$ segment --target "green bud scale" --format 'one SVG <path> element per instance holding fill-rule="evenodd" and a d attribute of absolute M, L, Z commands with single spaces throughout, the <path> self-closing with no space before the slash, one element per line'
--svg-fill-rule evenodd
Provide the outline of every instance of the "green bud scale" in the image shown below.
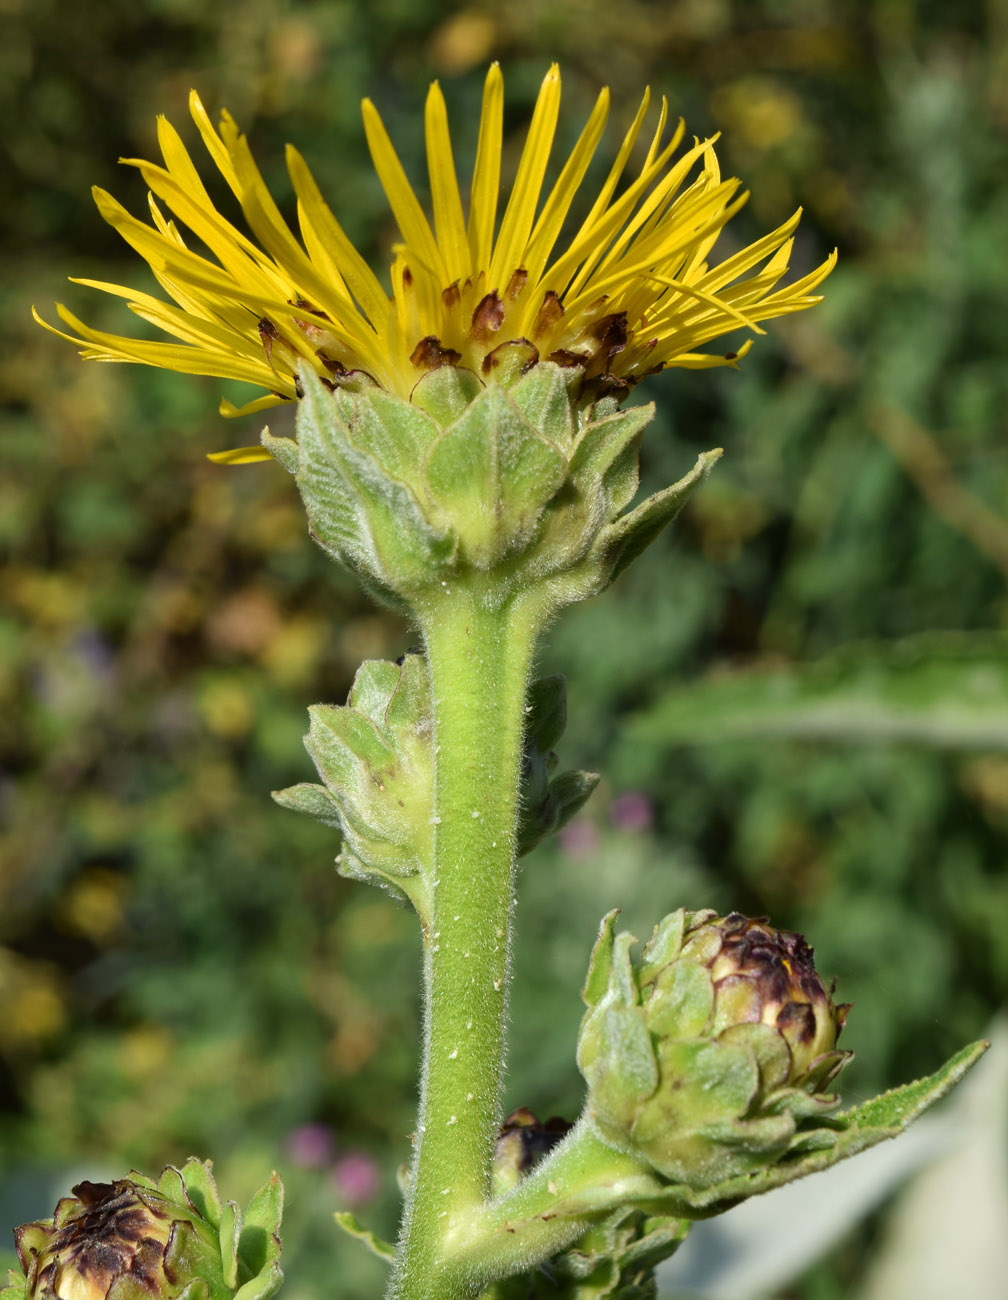
<path fill-rule="evenodd" d="M 829 1143 L 837 1097 L 824 1091 L 851 1054 L 835 1049 L 849 1007 L 835 1004 L 814 967 L 812 950 L 801 936 L 734 913 L 723 918 L 710 911 L 691 913 L 681 909 L 662 920 L 637 961 L 632 958 L 633 935 L 614 932 L 615 911 L 604 919 L 583 995 L 588 1007 L 580 1032 L 577 1061 L 589 1085 L 587 1111 L 603 1138 L 623 1150 L 643 1156 L 656 1171 L 673 1182 L 701 1188 Z"/>
<path fill-rule="evenodd" d="M 23 1276 L 12 1270 L 2 1300 L 269 1300 L 281 1286 L 279 1230 L 284 1189 L 275 1175 L 252 1199 L 244 1215 L 233 1201 L 222 1205 L 209 1165 L 191 1158 L 182 1169 L 167 1167 L 157 1182 L 135 1172 L 112 1183 L 81 1182 L 73 1188 L 73 1196 L 60 1199 L 52 1219 L 25 1224 L 14 1231 Z"/>

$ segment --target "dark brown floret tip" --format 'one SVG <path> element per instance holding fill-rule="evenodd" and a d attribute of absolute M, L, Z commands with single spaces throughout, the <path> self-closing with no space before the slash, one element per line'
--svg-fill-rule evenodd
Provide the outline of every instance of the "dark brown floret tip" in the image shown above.
<path fill-rule="evenodd" d="M 522 268 L 518 268 L 513 274 L 505 290 L 505 295 L 509 301 L 513 301 L 517 299 L 526 286 L 528 278 L 528 273 L 526 269 Z"/>
<path fill-rule="evenodd" d="M 494 291 L 483 297 L 474 310 L 471 321 L 470 332 L 471 337 L 480 343 L 486 343 L 500 328 L 504 321 L 505 309 L 500 296 Z"/>
<path fill-rule="evenodd" d="M 320 350 L 316 350 L 316 356 L 327 371 L 339 378 L 344 378 L 350 373 L 346 367 L 340 362 L 334 358 L 328 356 Z"/>
<path fill-rule="evenodd" d="M 809 1001 L 824 1000 L 828 997 L 825 987 L 814 966 L 814 951 L 803 937 L 795 932 L 776 930 L 766 924 L 765 919 L 749 920 L 738 914 L 730 914 L 722 924 L 723 944 L 737 970 L 757 978 L 774 996 L 783 1000 L 798 992 Z"/>
<path fill-rule="evenodd" d="M 598 342 L 600 350 L 608 359 L 625 349 L 628 339 L 628 321 L 626 312 L 617 312 L 602 317 L 592 325 L 590 333 Z"/>
<path fill-rule="evenodd" d="M 274 343 L 280 339 L 280 335 L 272 321 L 265 317 L 261 317 L 258 321 L 258 331 L 261 343 L 268 363 L 272 365 L 272 354 Z"/>
<path fill-rule="evenodd" d="M 814 1041 L 817 1031 L 816 1015 L 810 1003 L 788 1002 L 781 1008 L 776 1018 L 776 1027 L 791 1041 L 806 1044 Z"/>
<path fill-rule="evenodd" d="M 455 350 L 443 348 L 436 336 L 430 335 L 420 340 L 410 357 L 410 361 L 416 368 L 426 370 L 433 370 L 445 365 L 457 365 L 461 359 L 461 354 Z"/>
<path fill-rule="evenodd" d="M 584 355 L 567 349 L 557 349 L 549 354 L 547 359 L 551 362 L 565 368 L 584 367 L 590 359 Z"/>
<path fill-rule="evenodd" d="M 105 1294 L 116 1277 L 129 1274 L 151 1291 L 157 1290 L 157 1282 L 171 1228 L 171 1215 L 154 1201 L 141 1200 L 130 1182 L 122 1180 L 112 1184 L 83 1181 L 72 1189 L 80 1204 L 52 1235 L 43 1257 L 46 1261 L 37 1274 L 42 1290 L 55 1293 L 61 1271 L 67 1267 L 93 1286 L 97 1294 Z"/>
<path fill-rule="evenodd" d="M 561 321 L 565 313 L 563 305 L 559 297 L 554 291 L 550 290 L 545 295 L 532 329 L 533 338 L 540 338 Z"/>

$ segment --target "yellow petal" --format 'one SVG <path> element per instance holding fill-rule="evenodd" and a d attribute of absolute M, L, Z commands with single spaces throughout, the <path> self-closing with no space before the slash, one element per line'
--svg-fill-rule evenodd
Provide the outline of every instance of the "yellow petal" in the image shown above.
<path fill-rule="evenodd" d="M 189 98 L 190 112 L 206 147 L 218 169 L 236 196 L 240 198 L 240 188 L 228 152 L 219 136 L 213 127 L 196 90 L 191 90 Z"/>
<path fill-rule="evenodd" d="M 525 248 L 535 217 L 539 196 L 553 141 L 558 116 L 561 86 L 558 65 L 552 64 L 540 88 L 512 192 L 503 217 L 500 234 L 491 260 L 488 282 L 489 290 L 503 290 L 515 270 L 522 266 Z"/>
<path fill-rule="evenodd" d="M 566 293 L 573 297 L 583 292 L 598 265 L 609 258 L 611 241 L 631 218 L 635 207 L 647 194 L 678 145 L 682 133 L 680 129 L 638 178 L 609 208 L 602 210 L 592 224 L 584 223 L 566 253 L 546 272 L 549 279 L 565 285 Z M 699 151 L 695 149 L 686 154 L 660 184 L 662 193 L 674 193 Z M 632 238 L 636 225 L 627 232 L 627 240 Z"/>
<path fill-rule="evenodd" d="M 225 465 L 237 465 L 269 461 L 273 459 L 269 452 L 262 446 L 250 446 L 218 452 L 208 453 L 206 458 L 215 463 Z"/>
<path fill-rule="evenodd" d="M 45 327 L 73 342 L 89 358 L 137 363 L 249 382 L 267 391 L 240 408 L 224 400 L 221 410 L 229 415 L 260 410 L 297 395 L 293 367 L 304 359 L 322 375 L 345 366 L 365 370 L 387 389 L 408 396 L 417 380 L 413 351 L 427 335 L 458 354 L 462 365 L 479 368 L 495 333 L 472 329 L 473 314 L 489 292 L 506 290 L 518 270 L 524 272 L 498 323 L 510 337 L 531 332 L 544 305 L 550 305 L 548 339 L 551 348 L 581 348 L 602 318 L 622 314 L 627 321 L 627 343 L 611 361 L 615 373 L 634 379 L 664 364 L 698 369 L 733 364 L 749 344 L 721 356 L 701 349 L 720 335 L 803 309 L 818 300 L 812 292 L 832 268 L 835 256 L 789 285 L 784 284 L 798 215 L 718 264 L 713 254 L 720 232 L 746 199 L 736 180 L 722 178 L 712 140 L 697 141 L 675 158 L 685 130 L 681 121 L 667 142 L 668 105 L 664 98 L 641 166 L 630 176 L 625 175 L 644 126 L 650 96 L 646 92 L 588 213 L 565 247 L 556 247 L 599 144 L 609 104 L 604 90 L 543 203 L 542 195 L 558 118 L 561 80 L 554 64 L 540 88 L 496 242 L 502 146 L 503 80 L 496 64 L 485 80 L 468 224 L 464 216 L 444 99 L 436 82 L 429 91 L 424 121 L 433 218 L 426 217 L 372 103 L 362 105 L 371 156 L 403 236 L 391 266 L 391 296 L 344 233 L 297 150 L 288 149 L 288 167 L 297 198 L 297 227 L 282 216 L 233 117 L 223 111 L 215 128 L 194 91 L 189 109 L 210 158 L 237 200 L 252 238 L 216 209 L 191 153 L 171 123 L 158 120 L 162 164 L 133 159 L 151 189 L 149 225 L 102 191 L 94 191 L 101 215 L 146 261 L 164 297 L 93 279 L 85 284 L 126 301 L 131 311 L 160 332 L 161 342 L 93 330 L 61 305 L 57 309 L 66 330 Z M 244 450 L 224 459 L 246 459 Z"/>
<path fill-rule="evenodd" d="M 435 236 L 444 259 L 447 283 L 463 279 L 471 273 L 469 250 L 447 119 L 446 105 L 439 85 L 436 81 L 430 87 L 425 108 L 425 138 L 433 211 Z"/>
<path fill-rule="evenodd" d="M 503 80 L 499 66 L 496 62 L 491 65 L 485 80 L 476 157 L 472 181 L 468 236 L 473 274 L 482 269 L 489 270 L 492 249 L 499 189 L 502 140 L 503 102 Z"/>
<path fill-rule="evenodd" d="M 406 245 L 419 261 L 436 272 L 445 287 L 449 282 L 441 254 L 434 236 L 397 156 L 380 117 L 370 100 L 365 99 L 362 104 L 362 113 L 367 141 L 374 165 Z"/>
<path fill-rule="evenodd" d="M 145 341 L 111 334 L 89 328 L 62 304 L 57 304 L 57 311 L 61 319 L 77 332 L 75 336 L 61 334 L 70 341 L 87 346 L 89 351 L 106 360 L 117 360 L 148 364 L 185 373 L 237 379 L 268 387 L 278 386 L 277 376 L 267 366 L 264 359 L 258 363 L 242 359 L 232 353 L 205 348 Z M 292 379 L 289 383 L 290 395 L 295 395 Z M 47 326 L 53 332 L 61 332 Z"/>
<path fill-rule="evenodd" d="M 238 407 L 228 400 L 223 398 L 220 400 L 218 409 L 220 414 L 226 418 L 234 418 L 263 411 L 284 403 L 286 399 L 274 393 L 269 393 Z"/>
<path fill-rule="evenodd" d="M 319 243 L 332 246 L 332 254 L 339 265 L 350 290 L 376 328 L 387 311 L 388 296 L 366 263 L 346 235 L 320 194 L 313 176 L 299 153 L 290 145 L 287 152 L 288 168 L 295 191 L 304 214 L 302 220 L 310 225 Z"/>
<path fill-rule="evenodd" d="M 533 230 L 524 257 L 524 264 L 531 280 L 537 280 L 555 243 L 574 197 L 582 181 L 596 149 L 607 120 L 609 105 L 609 91 L 606 87 L 600 93 L 587 123 L 546 202 Z"/>
<path fill-rule="evenodd" d="M 755 322 L 740 311 L 719 298 L 685 282 L 653 272 L 645 273 L 647 279 L 662 284 L 676 293 L 705 304 L 729 317 L 745 328 L 749 328 L 758 334 L 765 333 Z"/>

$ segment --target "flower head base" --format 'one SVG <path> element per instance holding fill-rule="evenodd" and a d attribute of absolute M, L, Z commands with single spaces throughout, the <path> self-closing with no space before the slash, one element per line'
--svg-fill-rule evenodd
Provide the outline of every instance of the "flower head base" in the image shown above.
<path fill-rule="evenodd" d="M 835 1004 L 813 965 L 813 952 L 802 937 L 741 916 L 679 910 L 662 920 L 637 962 L 631 959 L 632 934 L 613 934 L 616 912 L 605 917 L 584 991 L 588 1007 L 579 1036 L 578 1063 L 588 1083 L 587 1110 L 604 1138 L 635 1149 L 662 1176 L 693 1188 L 703 1188 L 832 1142 L 830 1118 L 839 1098 L 824 1091 L 851 1054 L 835 1049 L 849 1007 Z"/>
<path fill-rule="evenodd" d="M 12 1270 L 3 1300 L 250 1300 L 270 1300 L 281 1284 L 279 1228 L 283 1190 L 275 1175 L 253 1198 L 244 1215 L 233 1202 L 223 1208 L 208 1165 L 191 1158 L 182 1169 L 166 1168 L 157 1182 L 137 1173 L 113 1183 L 82 1182 L 73 1188 L 73 1196 L 60 1199 L 53 1219 L 23 1225 L 14 1231 L 23 1277 Z"/>
<path fill-rule="evenodd" d="M 189 105 L 204 145 L 238 201 L 257 245 L 216 210 L 177 131 L 163 118 L 158 123 L 164 165 L 132 159 L 150 188 L 151 225 L 135 218 L 105 191 L 94 191 L 100 213 L 147 261 L 169 300 L 103 282 L 81 281 L 127 300 L 133 311 L 173 340 L 155 343 L 93 330 L 60 304 L 57 311 L 88 358 L 142 363 L 185 372 L 248 381 L 268 391 L 239 411 L 225 401 L 224 414 L 248 413 L 300 395 L 297 367 L 306 363 L 330 386 L 360 370 L 386 390 L 407 398 L 425 371 L 458 364 L 489 380 L 518 344 L 524 367 L 546 359 L 577 370 L 597 387 L 624 388 L 663 366 L 707 367 L 731 364 L 750 344 L 725 352 L 705 352 L 705 345 L 731 330 L 760 331 L 758 322 L 808 307 L 834 259 L 780 290 L 799 216 L 717 265 L 709 259 L 720 232 L 745 200 L 736 180 L 722 180 L 711 140 L 695 143 L 677 155 L 685 131 L 681 122 L 666 140 L 668 110 L 664 100 L 641 164 L 631 167 L 650 101 L 647 92 L 588 211 L 566 244 L 560 241 L 605 127 L 610 95 L 603 89 L 577 143 L 548 192 L 543 189 L 559 112 L 560 76 L 554 65 L 542 83 L 513 187 L 499 220 L 504 80 L 496 63 L 486 77 L 468 214 L 464 213 L 441 89 L 433 83 L 426 103 L 425 128 L 432 220 L 424 214 L 373 104 L 363 101 L 364 125 L 372 157 L 402 236 L 391 267 L 391 297 L 347 238 L 297 150 L 288 149 L 288 167 L 298 202 L 299 239 L 280 214 L 233 119 L 224 112 L 217 130 L 194 92 Z M 193 235 L 205 251 L 189 247 Z"/>

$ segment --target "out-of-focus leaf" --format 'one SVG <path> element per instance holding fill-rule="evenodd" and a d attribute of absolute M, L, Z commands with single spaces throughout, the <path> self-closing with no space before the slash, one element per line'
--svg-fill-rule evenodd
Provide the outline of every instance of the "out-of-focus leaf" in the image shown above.
<path fill-rule="evenodd" d="M 789 738 L 834 743 L 904 742 L 945 749 L 1008 750 L 1008 639 L 992 634 L 962 635 L 927 634 L 895 643 L 868 643 L 849 647 L 827 659 L 807 664 L 769 665 L 712 674 L 702 680 L 674 688 L 630 725 L 629 743 L 682 745 L 740 739 Z"/>

